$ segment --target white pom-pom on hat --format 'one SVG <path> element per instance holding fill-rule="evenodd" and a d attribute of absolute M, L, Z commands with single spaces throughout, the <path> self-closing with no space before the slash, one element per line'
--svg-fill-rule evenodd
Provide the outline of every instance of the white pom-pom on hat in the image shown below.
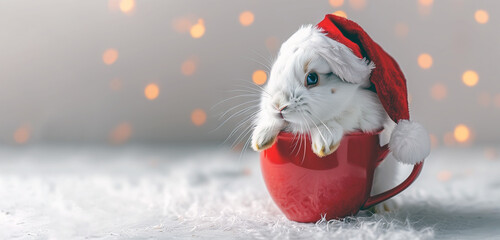
<path fill-rule="evenodd" d="M 430 153 L 430 139 L 429 135 L 424 127 L 419 123 L 408 120 L 400 120 L 392 132 L 391 137 L 389 143 L 389 149 L 391 150 L 392 154 L 399 162 L 412 165 L 420 162 L 424 160 Z"/>

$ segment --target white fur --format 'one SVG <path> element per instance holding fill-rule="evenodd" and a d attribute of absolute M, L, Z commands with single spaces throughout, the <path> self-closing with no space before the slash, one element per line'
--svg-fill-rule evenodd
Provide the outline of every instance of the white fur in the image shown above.
<path fill-rule="evenodd" d="M 282 45 L 278 57 L 272 67 L 268 83 L 262 93 L 260 107 L 252 137 L 252 147 L 256 150 L 262 150 L 272 145 L 279 131 L 284 130 L 296 133 L 311 133 L 313 151 L 320 156 L 328 155 L 335 150 L 335 146 L 339 143 L 344 133 L 359 130 L 368 132 L 380 129 L 388 118 L 376 94 L 364 88 L 369 85 L 369 77 L 373 64 L 357 57 L 344 45 L 327 37 L 321 30 L 312 25 L 308 25 L 301 28 Z M 307 73 L 315 71 L 320 77 L 320 84 L 309 89 L 304 83 Z M 280 113 L 280 109 L 286 106 L 287 108 Z"/>
<path fill-rule="evenodd" d="M 424 127 L 419 123 L 407 120 L 400 120 L 396 126 L 392 133 L 390 143 L 389 141 L 389 146 L 394 157 L 400 162 L 407 164 L 414 164 L 418 163 L 422 161 L 429 155 L 430 151 L 430 140 L 429 135 Z"/>

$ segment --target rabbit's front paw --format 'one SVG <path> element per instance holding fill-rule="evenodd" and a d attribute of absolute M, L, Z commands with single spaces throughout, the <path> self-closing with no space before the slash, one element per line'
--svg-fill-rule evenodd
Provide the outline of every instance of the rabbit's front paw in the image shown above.
<path fill-rule="evenodd" d="M 279 131 L 274 130 L 270 127 L 263 127 L 257 126 L 254 130 L 252 136 L 252 148 L 256 151 L 261 151 L 266 149 L 272 146 L 274 143 L 276 139 L 278 132 Z"/>
<path fill-rule="evenodd" d="M 340 144 L 341 139 L 342 135 L 337 132 L 333 130 L 330 130 L 323 126 L 316 128 L 311 130 L 311 135 L 312 149 L 315 154 L 320 157 L 324 157 L 336 151 Z"/>
<path fill-rule="evenodd" d="M 398 208 L 398 203 L 394 199 L 390 199 L 378 204 L 373 207 L 372 212 L 380 214 L 386 212 L 393 212 L 397 210 Z"/>

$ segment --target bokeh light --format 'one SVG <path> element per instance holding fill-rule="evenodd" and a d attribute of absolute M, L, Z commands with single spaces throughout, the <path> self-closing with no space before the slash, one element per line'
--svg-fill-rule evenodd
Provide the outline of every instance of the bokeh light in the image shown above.
<path fill-rule="evenodd" d="M 198 39 L 196 38 L 201 38 L 205 33 L 205 28 L 204 21 L 203 19 L 199 19 L 196 25 L 191 26 L 190 33 L 193 38 Z"/>
<path fill-rule="evenodd" d="M 117 91 L 121 89 L 122 87 L 122 81 L 120 79 L 116 78 L 115 78 L 110 81 L 110 87 L 112 90 Z"/>
<path fill-rule="evenodd" d="M 479 104 L 480 105 L 484 107 L 485 107 L 489 106 L 491 99 L 491 98 L 490 94 L 486 93 L 487 92 L 484 92 L 480 93 L 477 99 L 477 100 Z"/>
<path fill-rule="evenodd" d="M 18 144 L 23 144 L 27 142 L 30 138 L 31 134 L 31 130 L 29 126 L 25 125 L 23 125 L 16 129 L 13 135 L 14 141 Z"/>
<path fill-rule="evenodd" d="M 495 96 L 493 100 L 493 104 L 498 108 L 500 108 L 500 94 L 499 94 L 495 95 Z"/>
<path fill-rule="evenodd" d="M 499 157 L 499 153 L 498 152 L 495 148 L 487 147 L 486 149 L 485 147 L 484 154 L 486 159 L 490 160 L 494 160 Z"/>
<path fill-rule="evenodd" d="M 407 36 L 409 32 L 409 28 L 407 24 L 405 23 L 397 23 L 395 26 L 395 35 L 398 37 L 403 38 Z"/>
<path fill-rule="evenodd" d="M 419 0 L 418 3 L 418 13 L 423 16 L 428 15 L 430 15 L 432 8 L 433 0 Z"/>
<path fill-rule="evenodd" d="M 279 42 L 277 38 L 273 36 L 272 37 L 268 37 L 265 42 L 266 47 L 271 51 L 274 51 L 278 50 L 279 46 Z"/>
<path fill-rule="evenodd" d="M 477 23 L 483 24 L 487 23 L 489 19 L 489 15 L 487 11 L 483 10 L 477 10 L 474 15 L 474 17 Z"/>
<path fill-rule="evenodd" d="M 445 133 L 445 134 L 443 138 L 443 143 L 447 146 L 451 146 L 455 144 L 456 143 L 453 132 L 449 132 Z"/>
<path fill-rule="evenodd" d="M 120 9 L 123 13 L 131 13 L 135 8 L 135 0 L 121 0 L 119 5 Z"/>
<path fill-rule="evenodd" d="M 335 11 L 333 14 L 337 16 L 344 17 L 342 18 L 347 18 L 347 14 L 343 11 L 341 10 L 337 10 L 339 11 Z"/>
<path fill-rule="evenodd" d="M 179 18 L 175 18 L 172 23 L 172 25 L 175 31 L 179 33 L 185 33 L 189 32 L 192 26 L 193 26 L 193 22 L 197 22 L 195 21 L 190 20 L 190 18 L 186 17 L 181 17 Z"/>
<path fill-rule="evenodd" d="M 108 3 L 108 7 L 110 11 L 118 11 L 120 7 L 119 8 L 120 2 L 122 0 L 109 0 Z"/>
<path fill-rule="evenodd" d="M 449 171 L 445 170 L 438 172 L 437 178 L 441 181 L 447 181 L 451 179 L 453 174 Z"/>
<path fill-rule="evenodd" d="M 343 5 L 344 1 L 345 0 L 329 0 L 330 5 L 333 7 L 341 7 Z"/>
<path fill-rule="evenodd" d="M 242 26 L 250 26 L 254 21 L 254 14 L 250 11 L 243 11 L 239 16 L 239 21 Z"/>
<path fill-rule="evenodd" d="M 257 70 L 253 72 L 252 78 L 253 82 L 258 85 L 262 85 L 266 83 L 267 79 L 267 73 L 265 71 L 261 70 Z"/>
<path fill-rule="evenodd" d="M 111 48 L 106 50 L 105 50 L 103 54 L 102 53 L 102 58 L 103 62 L 107 65 L 111 65 L 111 64 L 115 63 L 118 58 L 118 51 L 115 49 Z"/>
<path fill-rule="evenodd" d="M 454 130 L 454 136 L 456 141 L 462 143 L 466 142 L 470 137 L 470 132 L 469 128 L 465 125 L 464 124 L 460 124 L 456 126 Z"/>
<path fill-rule="evenodd" d="M 421 6 L 428 7 L 432 5 L 433 4 L 433 0 L 420 0 L 418 1 Z"/>
<path fill-rule="evenodd" d="M 433 59 L 431 55 L 427 53 L 422 53 L 424 54 L 420 54 L 418 58 L 418 65 L 423 69 L 427 69 L 431 67 L 433 63 Z"/>
<path fill-rule="evenodd" d="M 132 125 L 128 122 L 124 122 L 119 124 L 109 132 L 109 141 L 114 144 L 120 144 L 124 143 L 130 139 L 132 135 Z"/>
<path fill-rule="evenodd" d="M 156 99 L 159 95 L 160 90 L 157 84 L 152 83 L 150 84 L 149 84 L 145 87 L 144 92 L 145 96 L 148 100 L 152 100 Z"/>
<path fill-rule="evenodd" d="M 235 144 L 234 145 L 231 149 L 232 150 L 239 153 L 243 150 L 244 146 L 244 143 L 243 142 L 239 142 Z"/>
<path fill-rule="evenodd" d="M 476 72 L 472 70 L 467 70 L 469 71 L 464 72 L 462 76 L 462 80 L 464 84 L 470 87 L 471 87 L 475 86 L 478 82 L 479 81 L 479 77 L 477 73 Z"/>
<path fill-rule="evenodd" d="M 366 7 L 366 0 L 349 0 L 349 4 L 353 9 L 357 10 L 361 10 Z"/>
<path fill-rule="evenodd" d="M 192 111 L 191 116 L 191 120 L 194 125 L 199 126 L 203 125 L 206 121 L 207 116 L 204 110 L 200 109 L 196 109 Z"/>
<path fill-rule="evenodd" d="M 431 95 L 433 99 L 438 100 L 443 100 L 447 95 L 447 89 L 445 85 L 441 83 L 436 83 L 438 84 L 434 84 L 431 88 Z"/>
<path fill-rule="evenodd" d="M 186 76 L 190 76 L 193 75 L 196 70 L 197 61 L 194 59 L 189 59 L 185 61 L 184 61 L 181 66 L 181 70 L 182 74 Z"/>
<path fill-rule="evenodd" d="M 432 134 L 429 134 L 431 144 L 431 148 L 436 148 L 439 144 L 438 137 L 437 139 L 436 135 Z"/>

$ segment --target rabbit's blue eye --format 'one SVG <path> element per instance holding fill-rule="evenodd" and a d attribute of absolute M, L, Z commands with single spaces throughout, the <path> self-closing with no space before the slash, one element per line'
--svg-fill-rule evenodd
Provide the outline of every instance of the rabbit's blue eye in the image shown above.
<path fill-rule="evenodd" d="M 312 72 L 308 74 L 306 78 L 306 86 L 309 87 L 317 85 L 319 81 L 319 78 L 317 74 L 318 73 Z"/>

